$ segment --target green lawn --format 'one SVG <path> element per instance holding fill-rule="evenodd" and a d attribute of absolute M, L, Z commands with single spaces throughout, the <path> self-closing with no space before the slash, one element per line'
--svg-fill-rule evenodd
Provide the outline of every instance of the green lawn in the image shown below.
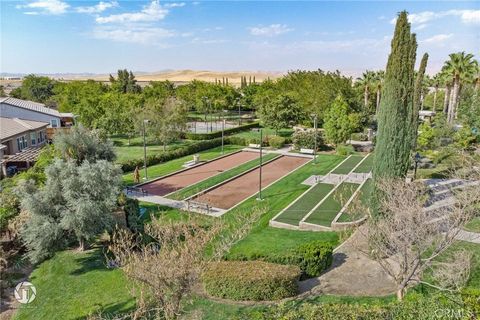
<path fill-rule="evenodd" d="M 180 200 L 184 199 L 206 189 L 224 181 L 235 176 L 245 172 L 259 165 L 260 159 L 254 159 L 229 170 L 223 172 L 207 179 L 199 182 L 195 184 L 184 188 L 168 196 L 168 198 Z M 262 161 L 265 162 L 278 157 L 281 155 L 269 153 L 271 154 L 265 154 Z"/>
<path fill-rule="evenodd" d="M 31 275 L 29 280 L 36 286 L 36 299 L 30 304 L 21 306 L 13 319 L 78 319 L 87 317 L 89 314 L 101 311 L 111 313 L 124 312 L 134 307 L 135 303 L 129 292 L 126 279 L 120 269 L 111 270 L 107 269 L 100 249 L 95 249 L 83 253 L 71 250 L 57 253 L 54 257 L 37 266 Z"/>
<path fill-rule="evenodd" d="M 352 195 L 358 187 L 360 185 L 352 183 L 343 182 L 329 197 L 325 199 L 323 203 L 313 211 L 309 217 L 304 222 L 330 227 L 333 220 L 339 212 L 344 205 Z"/>
<path fill-rule="evenodd" d="M 465 225 L 464 229 L 468 231 L 475 232 L 479 232 L 480 234 L 480 217 L 473 218 L 470 222 Z"/>
<path fill-rule="evenodd" d="M 354 221 L 360 219 L 367 213 L 361 210 L 365 209 L 369 207 L 370 196 L 373 189 L 373 183 L 371 179 L 368 179 L 364 184 L 357 194 L 355 198 L 348 207 L 339 218 L 337 222 L 345 222 Z M 359 203 L 356 202 L 359 201 Z"/>
<path fill-rule="evenodd" d="M 147 171 L 149 180 L 183 169 L 182 165 L 187 161 L 192 160 L 192 154 L 184 157 L 176 159 L 163 163 L 147 167 Z M 210 149 L 199 152 L 201 160 L 211 160 L 218 157 L 222 155 L 221 152 L 221 146 L 214 148 Z M 227 154 L 237 151 L 245 147 L 242 146 L 229 145 L 224 145 L 224 153 Z M 133 172 L 123 174 L 123 181 L 125 185 L 133 185 Z M 141 170 L 140 175 L 142 179 L 144 176 L 144 170 Z"/>
<path fill-rule="evenodd" d="M 319 183 L 314 186 L 309 192 L 305 194 L 299 199 L 291 206 L 282 213 L 275 221 L 289 224 L 298 226 L 301 219 L 309 212 L 314 208 L 316 204 L 324 198 L 335 186 L 331 184 Z"/>
<path fill-rule="evenodd" d="M 368 173 L 372 171 L 374 158 L 374 154 L 372 153 L 367 156 L 367 158 L 353 171 L 356 173 Z"/>
<path fill-rule="evenodd" d="M 363 158 L 363 156 L 357 155 L 352 155 L 344 162 L 337 168 L 331 173 L 335 174 L 348 174 Z"/>

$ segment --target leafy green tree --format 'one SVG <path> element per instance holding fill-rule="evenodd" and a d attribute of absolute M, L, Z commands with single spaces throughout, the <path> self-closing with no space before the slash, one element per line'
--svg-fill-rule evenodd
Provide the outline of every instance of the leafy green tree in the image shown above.
<path fill-rule="evenodd" d="M 113 211 L 116 207 L 117 198 L 119 194 L 122 181 L 120 169 L 108 161 L 102 160 L 95 162 L 84 161 L 80 166 L 74 161 L 57 160 L 46 168 L 46 183 L 42 188 L 38 188 L 26 181 L 21 188 L 24 195 L 21 203 L 22 209 L 29 213 L 29 218 L 21 232 L 21 236 L 28 250 L 27 256 L 33 263 L 37 263 L 51 256 L 55 251 L 65 248 L 71 240 L 76 239 L 81 250 L 85 249 L 88 241 L 92 241 L 97 236 L 105 230 L 110 230 L 113 226 Z"/>
<path fill-rule="evenodd" d="M 422 123 L 419 127 L 419 133 L 417 139 L 417 147 L 421 150 L 425 150 L 430 149 L 433 147 L 435 139 L 435 130 L 427 123 Z"/>
<path fill-rule="evenodd" d="M 457 147 L 464 150 L 469 149 L 474 142 L 476 141 L 476 136 L 477 135 L 473 134 L 471 127 L 465 126 L 456 131 L 455 133 L 453 139 L 454 137 L 454 142 Z"/>
<path fill-rule="evenodd" d="M 399 14 L 396 24 L 394 36 L 391 45 L 391 52 L 388 59 L 383 90 L 383 94 L 378 115 L 378 130 L 374 163 L 374 178 L 391 177 L 404 177 L 409 169 L 411 146 L 410 121 L 413 110 L 414 74 L 415 55 L 417 46 L 415 34 L 411 34 L 406 11 Z"/>
<path fill-rule="evenodd" d="M 81 125 L 77 125 L 68 132 L 60 132 L 55 135 L 53 140 L 55 149 L 64 160 L 74 160 L 79 166 L 83 161 L 88 161 L 92 163 L 99 160 L 104 160 L 111 161 L 115 160 L 115 154 L 112 142 L 101 136 L 99 131 L 90 131 Z"/>
<path fill-rule="evenodd" d="M 47 102 L 54 94 L 54 88 L 56 84 L 56 81 L 47 77 L 43 76 L 38 76 L 31 74 L 23 78 L 21 86 L 11 91 L 10 95 L 16 98 L 38 102 L 43 103 Z"/>
<path fill-rule="evenodd" d="M 278 134 L 278 130 L 284 128 L 289 127 L 297 123 L 302 120 L 305 116 L 303 112 L 295 99 L 290 96 L 291 95 L 283 94 L 277 97 L 273 100 L 267 103 L 261 107 L 259 112 L 260 118 L 264 125 L 268 127 L 276 129 L 276 134 Z"/>
<path fill-rule="evenodd" d="M 5 90 L 3 89 L 5 89 L 3 85 L 0 85 L 0 97 L 5 97 L 7 96 Z"/>
<path fill-rule="evenodd" d="M 353 133 L 354 125 L 351 120 L 352 120 L 348 113 L 349 107 L 346 101 L 342 96 L 338 96 L 333 103 L 330 109 L 326 112 L 324 126 L 323 124 L 325 138 L 329 143 L 338 144 L 345 143 L 349 139 L 351 134 Z"/>
<path fill-rule="evenodd" d="M 137 83 L 135 77 L 131 71 L 125 70 L 118 70 L 117 75 L 117 79 L 110 75 L 109 79 L 111 86 L 113 90 L 122 93 L 141 93 L 141 87 Z"/>

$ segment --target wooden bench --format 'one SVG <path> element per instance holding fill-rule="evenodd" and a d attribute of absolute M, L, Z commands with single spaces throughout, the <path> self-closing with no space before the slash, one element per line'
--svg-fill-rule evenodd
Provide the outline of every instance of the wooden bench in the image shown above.
<path fill-rule="evenodd" d="M 250 148 L 259 149 L 260 148 L 260 144 L 249 144 L 248 147 Z"/>
<path fill-rule="evenodd" d="M 188 200 L 186 201 L 187 205 L 187 210 L 194 209 L 198 209 L 201 211 L 205 211 L 208 213 L 210 212 L 211 208 L 212 207 L 208 204 L 191 200 Z"/>
<path fill-rule="evenodd" d="M 301 148 L 300 151 L 300 153 L 307 154 L 312 154 L 312 155 L 314 154 L 314 150 L 313 149 Z"/>
<path fill-rule="evenodd" d="M 194 165 L 198 163 L 198 162 L 194 160 L 192 160 L 185 162 L 183 165 L 183 167 L 189 167 Z"/>

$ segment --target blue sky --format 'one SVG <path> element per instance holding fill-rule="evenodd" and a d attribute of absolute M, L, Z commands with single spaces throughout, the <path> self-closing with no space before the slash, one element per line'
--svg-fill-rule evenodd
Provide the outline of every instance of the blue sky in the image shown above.
<path fill-rule="evenodd" d="M 430 53 L 429 73 L 437 72 L 450 52 L 465 51 L 480 55 L 480 2 L 426 2 L 338 1 L 334 2 L 318 1 L 303 2 L 295 1 L 278 2 L 274 1 L 186 1 L 182 2 L 150 1 L 90 1 L 33 0 L 29 1 L 1 1 L 1 42 L 0 71 L 15 73 L 109 73 L 121 68 L 150 72 L 169 69 L 218 70 L 249 70 L 282 71 L 297 69 L 310 69 L 339 70 L 350 75 L 357 75 L 366 69 L 379 69 L 385 66 L 397 12 L 406 9 L 410 14 L 410 21 L 419 41 L 418 57 L 425 52 Z"/>

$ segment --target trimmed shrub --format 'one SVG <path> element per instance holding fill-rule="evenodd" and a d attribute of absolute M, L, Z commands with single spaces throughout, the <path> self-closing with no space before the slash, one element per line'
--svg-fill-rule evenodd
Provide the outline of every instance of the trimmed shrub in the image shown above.
<path fill-rule="evenodd" d="M 191 140 L 208 140 L 217 138 L 221 138 L 223 132 L 219 131 L 214 131 L 216 132 L 204 133 L 193 133 L 189 132 L 185 133 L 185 138 Z M 260 127 L 260 126 L 259 122 L 254 122 L 252 123 L 246 124 L 241 126 L 230 128 L 224 130 L 224 135 L 228 135 L 239 132 L 245 131 L 254 128 Z"/>
<path fill-rule="evenodd" d="M 221 144 L 221 137 L 216 139 L 200 141 L 196 143 L 190 145 L 148 156 L 147 159 L 147 166 L 153 165 L 179 158 L 192 154 L 205 150 L 220 146 Z M 143 158 L 134 159 L 125 161 L 120 163 L 121 169 L 125 172 L 133 171 L 136 166 L 143 167 Z M 228 144 L 228 140 L 229 139 L 225 140 L 225 144 Z"/>
<path fill-rule="evenodd" d="M 277 149 L 282 148 L 285 144 L 286 139 L 280 136 L 271 135 L 273 136 L 268 136 L 268 142 L 269 146 L 270 146 Z"/>
<path fill-rule="evenodd" d="M 293 135 L 292 137 L 292 141 L 296 149 L 306 148 L 309 149 L 314 149 L 315 145 L 315 133 L 312 131 L 307 132 L 301 131 L 296 131 Z M 321 149 L 319 148 L 324 144 L 322 132 L 318 131 L 316 136 L 317 138 L 317 149 Z"/>
<path fill-rule="evenodd" d="M 296 266 L 281 265 L 260 261 L 223 261 L 210 264 L 202 278 L 205 289 L 208 294 L 212 296 L 236 300 L 252 300 L 256 301 L 267 300 L 277 300 L 292 296 L 297 293 L 297 282 L 300 276 L 300 269 Z"/>
<path fill-rule="evenodd" d="M 331 266 L 333 259 L 333 246 L 330 242 L 320 241 L 313 241 L 302 245 L 295 249 L 287 251 L 281 254 L 276 254 L 260 255 L 256 254 L 248 256 L 241 254 L 231 255 L 227 256 L 227 260 L 240 260 L 244 261 L 251 260 L 261 260 L 273 263 L 288 265 L 296 265 L 302 270 L 302 278 L 309 278 L 319 276 L 320 274 Z"/>
<path fill-rule="evenodd" d="M 237 136 L 230 136 L 226 138 L 226 141 L 228 141 L 228 144 L 243 146 L 247 146 L 248 145 L 248 141 L 245 137 Z"/>
<path fill-rule="evenodd" d="M 367 141 L 368 139 L 368 137 L 366 133 L 364 132 L 359 132 L 355 133 L 352 133 L 350 137 L 351 140 L 360 141 Z"/>
<path fill-rule="evenodd" d="M 354 147 L 351 145 L 338 144 L 336 148 L 336 153 L 339 155 L 344 156 L 349 155 L 355 153 Z"/>

